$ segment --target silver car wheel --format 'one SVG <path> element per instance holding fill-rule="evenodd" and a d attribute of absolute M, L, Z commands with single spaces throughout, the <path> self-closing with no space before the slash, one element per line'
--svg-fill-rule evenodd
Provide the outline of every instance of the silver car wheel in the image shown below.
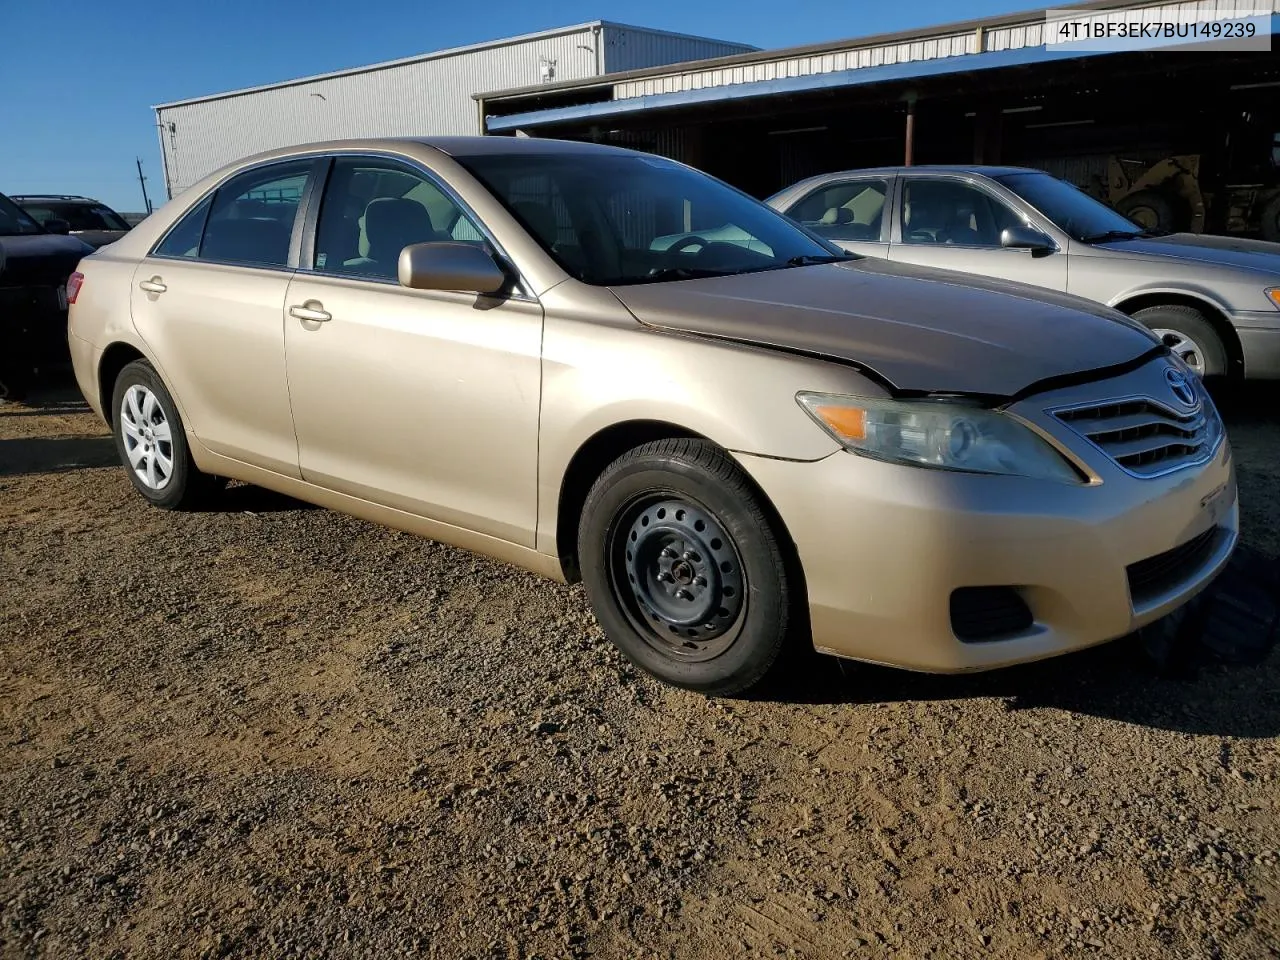
<path fill-rule="evenodd" d="M 1182 332 L 1169 329 L 1152 328 L 1152 332 L 1162 340 L 1172 353 L 1185 363 L 1200 377 L 1205 376 L 1205 355 L 1200 345 L 1195 341 Z"/>
<path fill-rule="evenodd" d="M 156 395 L 144 385 L 136 384 L 129 387 L 124 395 L 120 412 L 120 425 L 126 454 L 130 467 L 143 485 L 152 491 L 161 491 L 170 483 L 174 469 L 172 435 L 166 414 Z"/>

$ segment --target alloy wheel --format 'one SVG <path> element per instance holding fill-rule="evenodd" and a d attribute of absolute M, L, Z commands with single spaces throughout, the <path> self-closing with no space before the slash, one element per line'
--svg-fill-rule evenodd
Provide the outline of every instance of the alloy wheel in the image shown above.
<path fill-rule="evenodd" d="M 166 414 L 155 393 L 143 384 L 133 384 L 125 391 L 120 410 L 120 427 L 129 466 L 142 484 L 149 490 L 163 491 L 172 479 L 174 468 L 174 454 L 171 429 Z"/>
<path fill-rule="evenodd" d="M 1198 376 L 1203 377 L 1206 369 L 1204 352 L 1200 345 L 1185 333 L 1169 329 L 1153 328 L 1152 332 L 1161 339 L 1171 352 L 1190 367 Z"/>

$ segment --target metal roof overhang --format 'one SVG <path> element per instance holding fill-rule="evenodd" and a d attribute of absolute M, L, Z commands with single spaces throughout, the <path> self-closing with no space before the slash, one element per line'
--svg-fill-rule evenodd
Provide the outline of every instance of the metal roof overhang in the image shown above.
<path fill-rule="evenodd" d="M 752 82 L 705 87 L 691 90 L 547 108 L 505 115 L 485 117 L 485 132 L 502 133 L 570 122 L 619 117 L 647 111 L 851 87 L 1077 60 L 1092 60 L 1115 55 L 1117 51 L 1085 50 L 1045 45 L 978 53 Z M 1271 35 L 1280 34 L 1280 13 L 1271 15 Z"/>

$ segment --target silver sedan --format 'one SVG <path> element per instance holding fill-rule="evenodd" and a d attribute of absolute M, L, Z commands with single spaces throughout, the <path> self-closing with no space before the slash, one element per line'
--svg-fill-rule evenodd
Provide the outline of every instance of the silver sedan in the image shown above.
<path fill-rule="evenodd" d="M 1067 183 L 1041 171 L 1026 168 L 936 166 L 867 169 L 828 174 L 802 181 L 769 198 L 768 203 L 823 237 L 852 252 L 892 260 L 1017 281 L 1070 293 L 1118 308 L 1157 332 L 1177 355 L 1203 376 L 1229 375 L 1260 379 L 1280 379 L 1280 243 L 1194 234 L 1164 235 L 1145 230 Z"/>

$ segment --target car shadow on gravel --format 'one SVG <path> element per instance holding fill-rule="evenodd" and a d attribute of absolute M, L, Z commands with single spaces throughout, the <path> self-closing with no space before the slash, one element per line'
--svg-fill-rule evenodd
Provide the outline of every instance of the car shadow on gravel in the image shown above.
<path fill-rule="evenodd" d="M 1152 657 L 1143 639 L 1135 635 L 1070 655 L 1001 670 L 967 675 L 929 675 L 815 656 L 824 663 L 791 672 L 766 697 L 770 700 L 802 704 L 853 704 L 998 698 L 1007 712 L 1050 708 L 1138 725 L 1199 735 L 1263 738 L 1280 736 L 1280 701 L 1274 696 L 1277 668 L 1274 658 L 1258 663 L 1226 663 L 1210 649 L 1186 649 L 1175 668 Z"/>
<path fill-rule="evenodd" d="M 0 476 L 19 476 L 33 474 L 57 473 L 86 468 L 117 466 L 119 461 L 113 438 L 109 436 L 21 438 L 0 440 Z"/>
<path fill-rule="evenodd" d="M 218 496 L 212 497 L 198 509 L 200 513 L 270 513 L 321 509 L 315 505 L 254 485 L 236 482 L 232 484 Z"/>

